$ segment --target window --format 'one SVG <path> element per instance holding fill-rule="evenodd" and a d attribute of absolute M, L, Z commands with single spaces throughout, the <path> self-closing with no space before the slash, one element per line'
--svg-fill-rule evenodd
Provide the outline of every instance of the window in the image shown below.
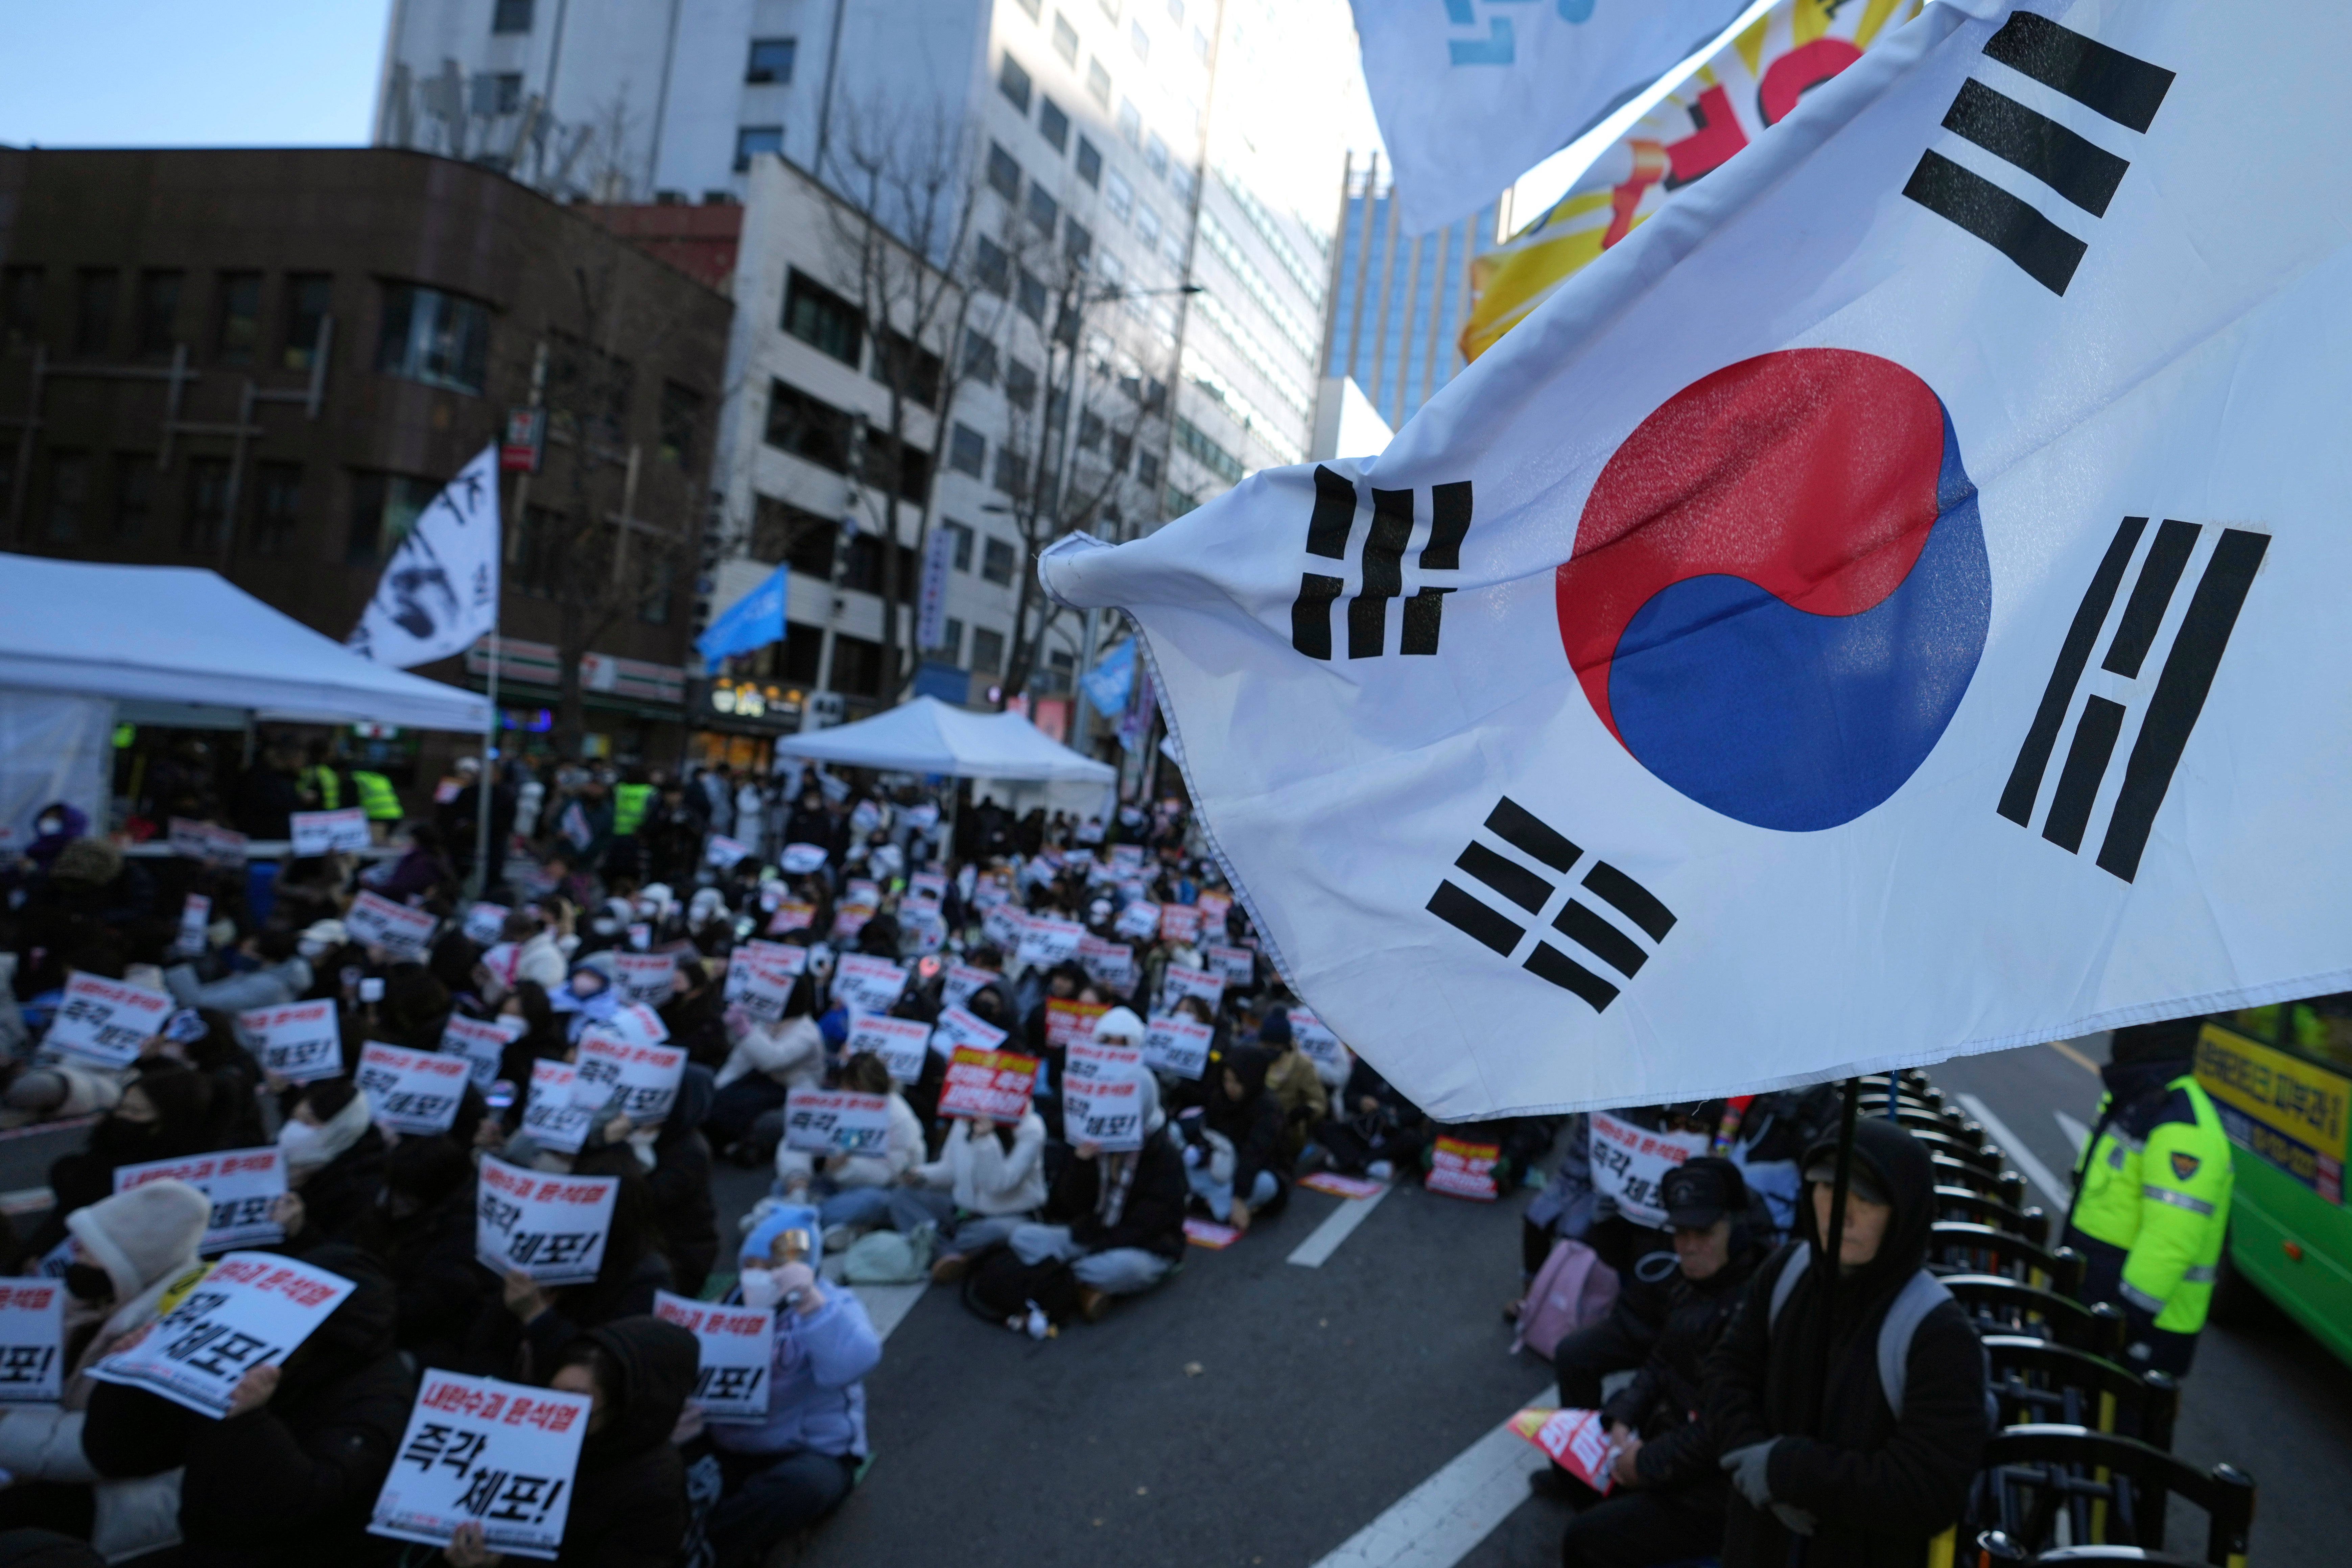
<path fill-rule="evenodd" d="M 896 445 L 898 460 L 893 461 L 893 442 L 885 431 L 868 431 L 865 452 L 864 476 L 867 483 L 886 491 L 894 489 L 899 498 L 920 506 L 928 495 L 931 477 L 932 454 L 907 443 Z"/>
<path fill-rule="evenodd" d="M 977 478 L 984 474 L 986 442 L 981 432 L 961 422 L 954 424 L 950 444 L 950 467 Z"/>
<path fill-rule="evenodd" d="M 1009 445 L 1000 443 L 992 483 L 998 490 L 1015 496 L 1025 493 L 1027 461 Z"/>
<path fill-rule="evenodd" d="M 1038 376 L 1034 369 L 1017 358 L 1010 358 L 1006 367 L 1004 390 L 1007 402 L 1024 412 L 1034 410 L 1038 386 Z"/>
<path fill-rule="evenodd" d="M 1177 444 L 1212 471 L 1229 483 L 1238 483 L 1244 475 L 1241 464 L 1221 445 L 1181 415 L 1176 422 L 1175 434 Z"/>
<path fill-rule="evenodd" d="M 1156 486 L 1159 481 L 1160 473 L 1160 463 L 1159 457 L 1151 452 L 1139 453 L 1137 459 L 1136 476 L 1139 483 L 1148 487 Z"/>
<path fill-rule="evenodd" d="M 1079 35 L 1066 16 L 1057 11 L 1053 26 L 1053 46 L 1056 53 L 1067 63 L 1075 67 L 1078 49 Z"/>
<path fill-rule="evenodd" d="M 1139 61 L 1148 62 L 1151 52 L 1151 39 L 1139 22 L 1131 22 L 1129 28 L 1129 39 L 1131 49 Z"/>
<path fill-rule="evenodd" d="M 969 573 L 971 569 L 972 549 L 974 535 L 971 527 L 949 519 L 941 525 L 950 534 L 952 541 L 951 562 L 953 570 Z"/>
<path fill-rule="evenodd" d="M 208 552 L 218 549 L 227 535 L 230 465 L 226 458 L 195 458 L 188 461 L 184 507 L 181 539 L 183 549 Z"/>
<path fill-rule="evenodd" d="M 794 268 L 790 275 L 782 325 L 785 331 L 854 368 L 859 364 L 862 353 L 862 323 L 851 302 Z"/>
<path fill-rule="evenodd" d="M 53 450 L 49 455 L 49 480 L 45 535 L 47 540 L 58 543 L 70 542 L 79 538 L 89 498 L 90 462 L 87 453 Z"/>
<path fill-rule="evenodd" d="M 503 570 L 502 588 L 535 597 L 556 598 L 562 591 L 561 563 L 567 546 L 565 519 L 562 514 L 546 507 L 528 506 L 512 539 Z"/>
<path fill-rule="evenodd" d="M 665 381 L 662 387 L 659 412 L 659 457 L 679 467 L 690 469 L 695 464 L 705 402 L 700 393 L 676 382 Z"/>
<path fill-rule="evenodd" d="M 487 306 L 436 289 L 414 286 L 385 284 L 383 290 L 383 312 L 377 362 L 379 372 L 478 396 L 484 385 L 489 322 Z"/>
<path fill-rule="evenodd" d="M 1160 254 L 1165 261 L 1181 274 L 1184 270 L 1187 260 L 1185 235 L 1181 228 L 1171 226 L 1163 235 L 1160 246 Z M 1163 327 L 1163 333 L 1173 334 L 1172 318 Z"/>
<path fill-rule="evenodd" d="M 983 236 L 977 239 L 973 265 L 974 280 L 984 289 L 1001 295 L 1006 293 L 1010 278 L 1007 253 L 1000 246 Z"/>
<path fill-rule="evenodd" d="M 1096 259 L 1096 272 L 1109 290 L 1119 291 L 1124 281 L 1125 268 L 1118 255 L 1105 250 Z"/>
<path fill-rule="evenodd" d="M 1132 455 L 1133 442 L 1131 436 L 1125 433 L 1117 433 L 1110 437 L 1108 463 L 1111 472 L 1123 473 L 1127 468 Z"/>
<path fill-rule="evenodd" d="M 780 126 L 749 126 L 739 129 L 733 167 L 738 172 L 748 171 L 754 157 L 763 154 L 781 154 L 783 144 L 783 129 Z"/>
<path fill-rule="evenodd" d="M 1103 188 L 1105 203 L 1111 212 L 1123 221 L 1129 220 L 1133 208 L 1133 192 L 1131 184 L 1123 175 L 1114 170 L 1108 174 Z"/>
<path fill-rule="evenodd" d="M 1164 176 L 1169 163 L 1169 155 L 1166 144 L 1156 131 L 1149 136 L 1144 148 L 1144 158 L 1148 170 L 1156 176 Z"/>
<path fill-rule="evenodd" d="M 943 368 L 940 356 L 917 347 L 910 339 L 894 329 L 886 329 L 877 339 L 872 362 L 871 379 L 896 389 L 903 397 L 926 409 L 937 406 Z"/>
<path fill-rule="evenodd" d="M 115 458 L 115 477 L 112 530 L 116 543 L 135 542 L 143 537 L 152 512 L 156 468 L 152 455 L 119 453 Z"/>
<path fill-rule="evenodd" d="M 1032 223 L 1049 237 L 1058 223 L 1059 208 L 1057 201 L 1041 183 L 1033 179 L 1030 185 L 1025 210 Z"/>
<path fill-rule="evenodd" d="M 1088 93 L 1102 108 L 1108 110 L 1112 87 L 1112 78 L 1098 57 L 1090 57 L 1087 73 L 1086 87 Z"/>
<path fill-rule="evenodd" d="M 1024 267 L 1020 271 L 1017 307 L 1023 313 L 1042 326 L 1048 296 L 1045 285 Z"/>
<path fill-rule="evenodd" d="M 1041 98 L 1038 122 L 1039 133 L 1059 152 L 1066 151 L 1070 126 L 1069 116 L 1049 98 Z"/>
<path fill-rule="evenodd" d="M 977 627 L 971 631 L 971 669 L 978 674 L 992 675 L 1000 673 L 1003 665 L 1004 644 L 1004 633 L 990 628 Z"/>
<path fill-rule="evenodd" d="M 634 366 L 562 329 L 549 329 L 548 383 L 554 406 L 550 421 L 551 431 L 565 440 L 577 439 L 583 423 L 590 439 L 614 445 L 625 441 L 634 385 Z"/>
<path fill-rule="evenodd" d="M 774 497 L 757 496 L 754 501 L 754 515 L 750 553 L 753 559 L 770 564 L 792 560 L 796 570 L 804 570 L 795 557 L 805 539 L 817 534 L 829 538 L 839 529 L 835 521 Z M 830 577 L 830 543 L 824 545 L 824 563 L 817 576 Z"/>
<path fill-rule="evenodd" d="M 772 382 L 764 440 L 767 444 L 840 474 L 848 474 L 854 421 L 848 413 L 776 380 Z"/>
<path fill-rule="evenodd" d="M 860 533 L 852 538 L 843 564 L 842 587 L 879 595 L 884 592 L 883 574 L 886 559 L 882 541 L 873 535 Z M 919 586 L 919 560 L 911 548 L 903 545 L 897 547 L 897 596 L 902 603 L 912 603 Z"/>
<path fill-rule="evenodd" d="M 1007 52 L 1003 58 L 998 85 L 1003 96 L 1025 116 L 1029 110 L 1032 92 L 1032 82 L 1029 73 Z"/>
<path fill-rule="evenodd" d="M 527 34 L 531 30 L 533 18 L 533 0 L 496 0 L 493 12 L 492 34 Z"/>
<path fill-rule="evenodd" d="M 332 279 L 329 274 L 289 274 L 286 280 L 286 328 L 281 361 L 287 370 L 310 370 L 331 310 Z"/>
<path fill-rule="evenodd" d="M 469 108 L 473 113 L 488 117 L 511 114 L 519 111 L 521 106 L 523 77 L 518 73 L 480 73 L 471 78 Z"/>
<path fill-rule="evenodd" d="M 968 327 L 964 333 L 962 350 L 961 374 L 982 384 L 993 385 L 998 376 L 998 350 L 995 343 Z"/>
<path fill-rule="evenodd" d="M 1075 655 L 1067 651 L 1055 651 L 1049 653 L 1047 667 L 1037 673 L 1039 690 L 1044 694 L 1066 694 L 1071 688 L 1075 674 Z"/>
<path fill-rule="evenodd" d="M 76 351 L 82 356 L 103 356 L 112 354 L 116 296 L 119 287 L 119 274 L 112 269 L 84 269 L 78 277 Z"/>
<path fill-rule="evenodd" d="M 1092 249 L 1092 236 L 1089 231 L 1073 218 L 1066 223 L 1064 233 L 1065 253 L 1083 267 Z"/>
<path fill-rule="evenodd" d="M 388 559 L 413 528 L 415 518 L 437 494 L 438 485 L 432 480 L 394 474 L 362 471 L 354 474 L 352 483 L 352 508 L 344 563 L 354 566 L 373 566 Z"/>
<path fill-rule="evenodd" d="M 1159 413 L 1165 408 L 1167 391 L 1165 384 L 1156 378 L 1147 378 L 1142 400 L 1143 405 L 1148 412 Z"/>
<path fill-rule="evenodd" d="M 144 271 L 140 279 L 138 304 L 139 352 L 143 356 L 169 357 L 178 340 L 177 326 L 179 305 L 185 275 L 177 270 Z"/>
<path fill-rule="evenodd" d="M 1193 199 L 1197 177 L 1188 166 L 1180 162 L 1171 165 L 1168 177 L 1170 185 L 1176 194 L 1179 203 L 1189 206 Z"/>
<path fill-rule="evenodd" d="M 1002 145 L 992 141 L 987 163 L 987 179 L 989 185 L 1008 202 L 1018 202 L 1022 183 L 1021 165 Z"/>
<path fill-rule="evenodd" d="M 748 84 L 784 84 L 792 81 L 796 55 L 796 37 L 753 39 L 751 44 L 745 78 Z"/>
<path fill-rule="evenodd" d="M 984 542 L 982 575 L 985 580 L 1003 586 L 1011 585 L 1017 555 L 1013 546 L 1003 539 L 989 536 Z"/>
<path fill-rule="evenodd" d="M 954 618 L 944 618 L 941 635 L 932 651 L 944 654 L 947 662 L 953 664 L 961 662 L 964 626 L 962 622 Z"/>
<path fill-rule="evenodd" d="M 814 685 L 819 671 L 824 635 L 822 626 L 787 622 L 782 676 L 786 680 L 803 686 Z"/>
<path fill-rule="evenodd" d="M 288 553 L 299 522 L 302 469 L 299 465 L 281 463 L 260 463 L 256 473 L 256 507 L 251 538 L 255 555 L 268 558 L 282 558 Z"/>
<path fill-rule="evenodd" d="M 645 585 L 635 609 L 636 619 L 643 623 L 666 626 L 669 620 L 672 601 L 675 596 L 676 562 L 667 557 L 653 561 L 650 570 L 645 572 Z"/>
<path fill-rule="evenodd" d="M 1123 138 L 1132 146 L 1139 145 L 1141 134 L 1141 122 L 1139 111 L 1132 99 L 1122 99 L 1118 119 L 1118 129 Z"/>
<path fill-rule="evenodd" d="M 1090 186 L 1098 186 L 1103 167 L 1103 162 L 1099 149 L 1088 139 L 1082 134 L 1078 140 L 1076 168 L 1079 177 Z"/>
<path fill-rule="evenodd" d="M 1081 449 L 1093 450 L 1100 448 L 1106 433 L 1105 422 L 1091 410 L 1081 410 L 1077 444 Z"/>
<path fill-rule="evenodd" d="M 1155 210 L 1148 205 L 1139 205 L 1135 209 L 1134 226 L 1148 246 L 1157 243 L 1161 230 L 1160 221 Z"/>
<path fill-rule="evenodd" d="M 1191 35 L 1192 49 L 1198 59 L 1205 64 L 1209 60 L 1211 44 L 1208 37 L 1200 27 L 1194 27 Z"/>
<path fill-rule="evenodd" d="M 259 338 L 258 318 L 261 275 L 257 272 L 231 272 L 219 275 L 219 308 L 215 339 L 215 359 L 222 365 L 241 366 L 253 362 Z"/>
<path fill-rule="evenodd" d="M 1168 517 L 1172 520 L 1196 508 L 1199 504 L 1198 496 L 1183 491 L 1171 484 L 1165 487 L 1162 498 L 1162 505 Z"/>
<path fill-rule="evenodd" d="M 0 329 L 5 329 L 6 346 L 12 348 L 29 345 L 38 337 L 45 274 L 39 267 L 18 267 L 7 268 L 0 285 Z"/>
<path fill-rule="evenodd" d="M 879 643 L 837 632 L 835 635 L 832 673 L 834 688 L 844 695 L 871 698 L 879 696 L 883 679 L 884 650 Z"/>

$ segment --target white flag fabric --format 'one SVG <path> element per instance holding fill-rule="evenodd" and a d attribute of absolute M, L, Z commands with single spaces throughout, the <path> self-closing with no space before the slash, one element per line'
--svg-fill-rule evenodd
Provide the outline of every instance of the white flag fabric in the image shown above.
<path fill-rule="evenodd" d="M 496 627 L 500 585 L 500 562 L 497 446 L 493 443 L 468 463 L 417 517 L 383 571 L 376 591 L 346 643 L 356 652 L 389 667 L 410 668 L 459 653 Z"/>
<path fill-rule="evenodd" d="M 1395 172 L 1402 233 L 1422 234 L 1483 206 L 1525 172 L 1594 125 L 1704 46 L 1741 14 L 1745 0 L 1351 0 L 1368 90 Z"/>
<path fill-rule="evenodd" d="M 2337 157 L 2352 112 L 2330 74 L 2352 42 L 2352 9 L 2301 0 L 2247 14 L 2189 0 L 2052 0 L 2028 7 L 1936 5 L 1567 286 L 1421 412 L 1376 461 L 1272 470 L 1138 543 L 1065 539 L 1040 564 L 1046 589 L 1069 605 L 1125 607 L 1137 620 L 1204 826 L 1282 968 L 1328 1026 L 1427 1109 L 1448 1119 L 1750 1091 L 2352 987 L 2352 813 L 2342 807 L 2352 687 L 2343 413 L 2352 395 L 2352 161 Z"/>

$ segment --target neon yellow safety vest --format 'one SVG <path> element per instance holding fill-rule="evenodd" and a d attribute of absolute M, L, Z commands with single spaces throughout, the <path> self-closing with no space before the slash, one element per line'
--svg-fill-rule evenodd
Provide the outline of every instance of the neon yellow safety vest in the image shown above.
<path fill-rule="evenodd" d="M 355 769 L 350 774 L 358 792 L 361 806 L 369 821 L 399 821 L 403 814 L 397 794 L 389 779 L 379 773 Z"/>
<path fill-rule="evenodd" d="M 2226 1233 L 2233 1179 L 2231 1148 L 2214 1105 L 2191 1074 L 2168 1083 L 2168 1097 L 2141 1137 L 2112 1121 L 2102 1130 L 2075 1175 L 2081 1190 L 2072 1223 L 2088 1237 L 2126 1251 L 2120 1291 L 2128 1302 L 2153 1315 L 2157 1329 L 2194 1335 L 2206 1322 Z"/>
<path fill-rule="evenodd" d="M 302 786 L 316 792 L 320 800 L 320 810 L 332 810 L 340 808 L 341 778 L 331 767 L 311 766 L 302 769 L 299 779 Z"/>
<path fill-rule="evenodd" d="M 647 784 L 621 784 L 614 787 L 615 810 L 613 831 L 615 836 L 630 836 L 636 833 L 646 819 L 655 793 L 654 786 Z"/>

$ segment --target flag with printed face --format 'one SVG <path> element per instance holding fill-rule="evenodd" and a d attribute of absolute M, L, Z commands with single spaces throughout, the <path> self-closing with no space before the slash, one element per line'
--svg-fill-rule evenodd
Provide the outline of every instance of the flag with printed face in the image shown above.
<path fill-rule="evenodd" d="M 375 592 L 346 643 L 353 651 L 392 668 L 410 668 L 459 653 L 497 626 L 500 583 L 498 446 L 494 442 L 468 463 L 414 519 L 385 568 Z"/>
<path fill-rule="evenodd" d="M 1367 88 L 1394 170 L 1402 232 L 1423 234 L 1481 206 L 1528 169 L 1563 147 L 1698 49 L 1740 16 L 1741 0 L 1352 0 Z"/>
<path fill-rule="evenodd" d="M 1458 341 L 1465 359 L 1474 361 L 1570 276 L 1622 239 L 1675 193 L 1721 165 L 1793 110 L 1803 98 L 1918 14 L 1924 0 L 1783 0 L 1738 33 L 1603 152 L 1555 204 L 1506 243 L 1472 258 L 1469 267 L 1472 304 Z"/>
<path fill-rule="evenodd" d="M 1113 549 L 1074 537 L 1046 553 L 1040 575 L 1064 604 L 1123 607 L 1135 618 L 1203 824 L 1275 959 L 1328 1028 L 1433 1113 L 1454 1119 L 1738 1092 L 2352 987 L 2352 815 L 2339 800 L 2352 702 L 2345 409 L 2352 393 L 2352 122 L 2336 66 L 2352 48 L 2352 9 L 2286 0 L 2262 18 L 2190 0 L 1933 4 L 1577 278 L 1423 408 L 1379 459 L 1266 471 L 1150 538 Z"/>

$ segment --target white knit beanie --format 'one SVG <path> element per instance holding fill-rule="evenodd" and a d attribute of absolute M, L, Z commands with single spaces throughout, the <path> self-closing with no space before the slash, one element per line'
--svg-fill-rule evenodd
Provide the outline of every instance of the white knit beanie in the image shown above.
<path fill-rule="evenodd" d="M 1141 1045 L 1146 1033 L 1146 1027 L 1142 1019 L 1129 1008 L 1118 1006 L 1111 1009 L 1097 1019 L 1093 1030 L 1093 1038 L 1096 1041 L 1133 1047 Z"/>
<path fill-rule="evenodd" d="M 142 1185 L 70 1213 L 66 1221 L 69 1232 L 111 1280 L 117 1302 L 131 1301 L 158 1279 L 196 1262 L 200 1240 L 211 1216 L 211 1203 L 201 1191 L 184 1182 L 165 1178 Z"/>

